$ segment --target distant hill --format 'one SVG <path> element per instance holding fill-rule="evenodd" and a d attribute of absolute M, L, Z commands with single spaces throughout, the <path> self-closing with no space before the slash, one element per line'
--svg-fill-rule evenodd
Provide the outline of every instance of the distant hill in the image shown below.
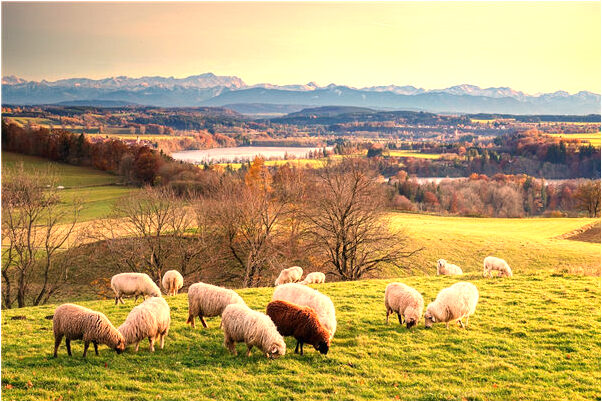
<path fill-rule="evenodd" d="M 322 87 L 312 82 L 301 85 L 278 85 L 266 83 L 249 86 L 240 78 L 233 76 L 218 76 L 209 72 L 184 78 L 164 77 L 146 77 L 134 78 L 122 76 L 95 80 L 86 78 L 72 78 L 53 81 L 28 81 L 15 76 L 7 76 L 2 78 L 2 96 L 4 104 L 46 104 L 95 100 L 168 107 L 213 106 L 228 106 L 244 114 L 281 114 L 293 112 L 309 107 L 333 105 L 382 109 L 427 111 L 442 113 L 478 113 L 576 115 L 600 113 L 600 95 L 585 91 L 572 94 L 562 91 L 547 94 L 531 95 L 506 87 L 486 88 L 465 84 L 442 89 L 428 90 L 411 86 L 376 86 L 360 88 L 332 84 Z"/>
<path fill-rule="evenodd" d="M 58 106 L 80 106 L 103 107 L 115 107 L 136 106 L 140 106 L 134 103 L 117 100 L 75 100 L 73 101 L 65 101 L 52 104 Z"/>

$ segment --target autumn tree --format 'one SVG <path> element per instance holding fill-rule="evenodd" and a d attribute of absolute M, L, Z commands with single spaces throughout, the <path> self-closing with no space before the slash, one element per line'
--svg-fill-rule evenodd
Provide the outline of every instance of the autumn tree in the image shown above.
<path fill-rule="evenodd" d="M 577 200 L 577 207 L 581 210 L 586 211 L 589 217 L 596 217 L 600 216 L 601 204 L 600 206 L 601 198 L 601 184 L 600 179 L 596 181 L 587 181 L 578 186 L 575 196 Z"/>

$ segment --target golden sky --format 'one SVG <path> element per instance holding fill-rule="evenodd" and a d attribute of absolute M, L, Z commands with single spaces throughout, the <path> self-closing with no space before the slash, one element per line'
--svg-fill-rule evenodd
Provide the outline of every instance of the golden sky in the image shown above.
<path fill-rule="evenodd" d="M 600 93 L 601 60 L 601 31 L 600 2 L 471 2 L 239 3 L 4 3 L 2 7 L 2 75 L 18 75 L 29 79 L 81 77 L 99 78 L 120 75 L 134 76 L 155 75 L 181 77 L 208 72 L 220 75 L 236 75 L 248 83 L 300 84 L 315 81 L 320 85 L 334 83 L 359 87 L 377 85 L 411 85 L 431 89 L 466 83 L 482 86 L 507 86 L 530 93 L 566 90 L 572 93 L 583 89 Z"/>

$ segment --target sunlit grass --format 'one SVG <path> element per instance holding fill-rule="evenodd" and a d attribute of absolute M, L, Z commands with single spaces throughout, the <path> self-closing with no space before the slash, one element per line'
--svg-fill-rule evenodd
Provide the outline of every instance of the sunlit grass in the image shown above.
<path fill-rule="evenodd" d="M 415 276 L 395 279 L 323 284 L 314 286 L 332 298 L 337 311 L 338 327 L 328 355 L 322 356 L 307 345 L 304 356 L 293 354 L 295 340 L 287 338 L 287 355 L 271 362 L 257 350 L 248 359 L 243 352 L 243 345 L 238 345 L 239 356 L 231 356 L 224 347 L 218 318 L 208 319 L 208 330 L 186 326 L 187 302 L 185 293 L 169 299 L 172 322 L 165 349 L 150 354 L 147 341 L 143 341 L 139 353 L 134 353 L 131 346 L 122 356 L 100 345 L 100 357 L 91 353 L 83 359 L 81 341 L 72 341 L 73 357 L 68 357 L 63 342 L 57 359 L 52 358 L 53 344 L 52 323 L 44 317 L 53 313 L 55 305 L 4 311 L 2 317 L 2 399 L 127 400 L 394 400 L 600 400 L 600 278 L 581 276 L 558 276 L 542 273 L 534 275 L 518 275 L 510 279 L 484 279 L 477 274 L 461 277 L 475 284 L 480 292 L 479 304 L 467 330 L 437 324 L 430 330 L 419 327 L 408 330 L 394 322 L 386 326 L 383 299 L 385 284 L 398 279 L 421 291 L 427 304 L 433 300 L 439 290 L 459 280 L 451 277 Z M 115 325 L 121 324 L 135 302 L 128 298 L 125 305 L 115 306 L 111 300 L 83 302 L 85 306 L 104 312 Z M 272 287 L 240 290 L 241 295 L 252 309 L 263 311 L 271 298 Z M 16 315 L 26 316 L 25 320 L 11 320 Z"/>
<path fill-rule="evenodd" d="M 573 139 L 579 140 L 583 142 L 588 142 L 594 146 L 599 147 L 601 144 L 601 133 L 599 132 L 597 133 L 563 133 L 547 134 L 550 136 L 559 138 L 570 139 L 575 140 Z"/>
<path fill-rule="evenodd" d="M 384 152 L 391 156 L 396 157 L 410 157 L 422 159 L 439 159 L 443 156 L 440 154 L 421 153 L 420 151 L 412 150 L 388 150 Z"/>

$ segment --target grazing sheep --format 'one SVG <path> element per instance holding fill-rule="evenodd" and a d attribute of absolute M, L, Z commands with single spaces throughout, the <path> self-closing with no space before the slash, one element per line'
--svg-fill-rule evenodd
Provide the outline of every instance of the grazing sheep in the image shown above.
<path fill-rule="evenodd" d="M 302 267 L 294 266 L 289 268 L 282 270 L 275 282 L 276 286 L 288 283 L 292 283 L 297 282 L 302 278 L 303 272 Z"/>
<path fill-rule="evenodd" d="M 152 297 L 147 299 L 142 303 L 131 310 L 123 324 L 118 329 L 125 339 L 126 345 L 135 344 L 135 351 L 138 352 L 139 346 L 139 342 L 145 338 L 149 339 L 150 348 L 151 353 L 155 351 L 154 344 L 158 339 L 160 342 L 160 348 L 163 349 L 164 345 L 164 340 L 168 333 L 171 321 L 170 316 L 170 308 L 166 301 L 161 297 Z"/>
<path fill-rule="evenodd" d="M 84 349 L 83 356 L 86 356 L 91 341 L 94 346 L 95 354 L 98 355 L 98 344 L 104 344 L 114 349 L 119 354 L 125 350 L 125 340 L 123 336 L 112 324 L 104 314 L 84 307 L 73 304 L 63 304 L 56 308 L 53 318 L 53 329 L 55 341 L 54 352 L 54 357 L 57 357 L 57 352 L 64 335 L 68 355 L 72 357 L 71 348 L 71 340 L 78 340 L 80 339 L 84 341 Z"/>
<path fill-rule="evenodd" d="M 161 297 L 161 292 L 159 288 L 147 274 L 141 273 L 121 273 L 113 276 L 111 280 L 111 287 L 115 293 L 115 304 L 124 303 L 122 296 L 135 296 L 135 302 L 140 295 L 144 297 L 148 296 Z"/>
<path fill-rule="evenodd" d="M 187 324 L 191 324 L 192 328 L 195 328 L 195 317 L 198 316 L 204 328 L 208 327 L 203 317 L 220 316 L 228 305 L 233 304 L 239 304 L 246 305 L 242 298 L 233 290 L 199 282 L 190 286 L 188 290 L 188 294 L 189 316 L 187 320 Z"/>
<path fill-rule="evenodd" d="M 456 265 L 448 263 L 444 259 L 440 259 L 438 260 L 437 271 L 437 275 L 462 275 L 463 273 L 462 269 Z"/>
<path fill-rule="evenodd" d="M 418 321 L 422 316 L 424 305 L 424 301 L 422 296 L 417 290 L 402 283 L 395 282 L 387 285 L 385 292 L 386 323 L 389 324 L 389 315 L 394 312 L 397 313 L 400 325 L 402 324 L 402 317 L 405 322 L 408 329 L 417 324 Z"/>
<path fill-rule="evenodd" d="M 484 267 L 483 276 L 492 276 L 492 271 L 497 271 L 500 276 L 512 277 L 512 271 L 506 261 L 500 258 L 489 256 L 484 259 Z"/>
<path fill-rule="evenodd" d="M 325 274 L 321 272 L 312 272 L 308 274 L 307 274 L 306 278 L 301 282 L 299 283 L 305 285 L 313 283 L 319 284 L 317 283 L 325 283 Z"/>
<path fill-rule="evenodd" d="M 224 345 L 232 354 L 237 355 L 235 347 L 235 342 L 245 342 L 247 346 L 247 356 L 250 356 L 253 346 L 258 347 L 269 358 L 275 358 L 284 355 L 286 351 L 286 345 L 283 338 L 279 333 L 275 325 L 269 317 L 263 313 L 252 310 L 245 305 L 241 304 L 231 304 L 226 307 L 222 314 L 221 326 L 224 332 Z"/>
<path fill-rule="evenodd" d="M 468 324 L 468 320 L 470 315 L 474 314 L 479 296 L 478 288 L 469 282 L 458 282 L 451 286 L 440 291 L 435 300 L 427 306 L 425 317 L 425 327 L 430 328 L 435 322 L 445 322 L 448 329 L 450 321 L 458 321 L 460 325 L 465 329 Z M 462 323 L 462 318 L 466 318 L 466 324 Z"/>
<path fill-rule="evenodd" d="M 277 300 L 269 303 L 266 309 L 266 313 L 272 320 L 276 326 L 279 333 L 283 336 L 293 336 L 298 341 L 294 352 L 303 355 L 303 347 L 304 343 L 309 343 L 322 354 L 327 354 L 330 346 L 330 332 L 323 327 L 318 318 L 314 309 L 304 306 L 300 306 L 281 300 Z"/>
<path fill-rule="evenodd" d="M 334 337 L 337 324 L 335 310 L 334 306 L 330 298 L 316 290 L 304 285 L 298 284 L 284 284 L 276 287 L 273 295 L 272 300 L 281 300 L 302 306 L 307 306 L 314 309 L 320 322 L 330 333 L 330 340 Z"/>
<path fill-rule="evenodd" d="M 175 296 L 178 292 L 183 286 L 183 277 L 178 271 L 174 270 L 168 270 L 164 275 L 162 281 L 162 285 L 165 290 L 167 295 L 171 296 Z"/>

